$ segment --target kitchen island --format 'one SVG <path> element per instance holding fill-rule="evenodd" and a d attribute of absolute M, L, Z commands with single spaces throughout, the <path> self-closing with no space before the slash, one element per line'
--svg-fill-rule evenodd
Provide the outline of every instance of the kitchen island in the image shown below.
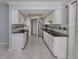
<path fill-rule="evenodd" d="M 62 37 L 66 37 L 69 36 L 64 34 L 54 31 L 54 30 L 42 29 L 44 31 L 53 36 Z"/>
<path fill-rule="evenodd" d="M 23 28 L 25 27 L 21 24 L 22 25 L 13 24 L 12 31 L 12 40 L 11 38 L 12 42 L 11 48 L 14 49 L 18 49 L 18 48 L 20 49 L 24 49 L 25 48 L 28 41 L 28 34 L 29 36 L 28 32 L 30 32 L 26 29 Z"/>
<path fill-rule="evenodd" d="M 59 59 L 66 59 L 67 53 L 67 41 L 68 35 L 63 34 L 55 31 L 54 30 L 42 29 L 43 31 L 43 40 L 50 51 L 51 53 Z"/>

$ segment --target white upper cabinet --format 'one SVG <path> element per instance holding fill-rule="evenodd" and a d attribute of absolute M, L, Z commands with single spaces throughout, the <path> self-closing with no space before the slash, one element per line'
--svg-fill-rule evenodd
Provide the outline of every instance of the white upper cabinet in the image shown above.
<path fill-rule="evenodd" d="M 22 14 L 20 14 L 18 10 L 12 10 L 12 24 L 23 24 L 23 18 Z"/>
<path fill-rule="evenodd" d="M 45 16 L 44 23 L 46 24 L 50 24 L 50 21 L 53 21 L 54 17 L 54 11 L 52 12 L 46 17 Z"/>
<path fill-rule="evenodd" d="M 65 12 L 63 14 L 64 9 L 57 9 L 55 10 L 49 15 L 44 19 L 44 23 L 47 24 L 63 24 L 65 22 L 67 22 L 63 20 L 67 19 L 66 16 L 65 14 L 64 16 Z"/>
<path fill-rule="evenodd" d="M 23 24 L 24 23 L 24 19 L 23 15 L 19 12 L 18 11 L 19 19 L 19 24 Z"/>
<path fill-rule="evenodd" d="M 54 17 L 52 20 L 52 24 L 62 24 L 62 10 L 61 9 L 59 10 L 55 10 L 54 13 L 53 17 Z"/>
<path fill-rule="evenodd" d="M 12 10 L 12 24 L 18 24 L 19 23 L 18 16 L 18 11 L 16 10 Z"/>

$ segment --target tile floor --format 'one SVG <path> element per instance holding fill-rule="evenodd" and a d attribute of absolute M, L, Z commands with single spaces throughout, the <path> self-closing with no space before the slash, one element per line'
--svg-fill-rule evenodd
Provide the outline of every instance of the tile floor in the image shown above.
<path fill-rule="evenodd" d="M 0 51 L 0 59 L 56 59 L 50 52 L 46 46 L 40 36 L 39 39 L 37 36 L 33 36 L 31 37 L 30 37 L 27 44 L 25 49 L 24 50 L 16 49 L 18 50 L 8 51 L 7 53 L 7 48 L 3 48 L 5 49 L 1 48 Z M 1 49 L 2 49 L 2 50 L 1 51 Z"/>
<path fill-rule="evenodd" d="M 0 47 L 0 59 L 5 59 L 6 54 L 8 50 L 8 45 L 1 44 Z"/>

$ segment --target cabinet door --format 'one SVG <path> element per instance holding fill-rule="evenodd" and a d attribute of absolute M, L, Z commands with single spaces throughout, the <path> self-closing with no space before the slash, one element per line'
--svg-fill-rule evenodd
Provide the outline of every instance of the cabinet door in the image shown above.
<path fill-rule="evenodd" d="M 51 35 L 49 33 L 48 35 L 48 45 L 51 50 L 52 46 L 52 39 L 53 39 Z"/>
<path fill-rule="evenodd" d="M 27 41 L 27 32 L 24 33 L 23 45 L 25 46 L 25 45 Z"/>
<path fill-rule="evenodd" d="M 46 35 L 46 42 L 49 47 L 49 42 L 50 40 L 49 35 L 50 34 L 46 33 L 47 37 Z"/>
<path fill-rule="evenodd" d="M 53 51 L 52 47 L 53 45 L 53 38 L 55 38 L 51 35 L 47 33 L 44 34 L 46 35 L 45 40 L 46 44 L 47 44 L 51 51 Z"/>
<path fill-rule="evenodd" d="M 55 39 L 54 41 L 55 37 L 53 35 L 52 37 L 52 41 L 51 46 L 51 50 L 54 55 L 57 56 L 55 50 Z"/>
<path fill-rule="evenodd" d="M 24 23 L 24 19 L 22 14 L 18 12 L 18 21 L 19 19 L 18 23 L 20 24 L 23 24 Z"/>
<path fill-rule="evenodd" d="M 55 10 L 54 14 L 54 18 L 52 23 L 55 24 L 62 24 L 62 10 L 61 9 L 59 10 Z"/>
<path fill-rule="evenodd" d="M 14 49 L 19 48 L 23 48 L 24 44 L 23 43 L 24 38 L 24 34 L 20 34 L 16 33 L 17 34 L 12 34 L 12 48 Z"/>
<path fill-rule="evenodd" d="M 43 33 L 44 37 L 44 41 L 46 39 L 46 35 L 47 36 L 45 31 L 43 31 L 44 35 Z"/>
<path fill-rule="evenodd" d="M 44 32 L 44 39 L 47 45 L 48 45 L 48 41 L 49 37 L 47 32 Z"/>
<path fill-rule="evenodd" d="M 53 48 L 55 56 L 61 57 L 62 58 L 66 58 L 67 46 L 67 37 L 54 37 L 54 44 L 52 48 Z"/>
<path fill-rule="evenodd" d="M 12 24 L 18 24 L 19 20 L 18 19 L 18 11 L 16 10 L 12 10 Z"/>

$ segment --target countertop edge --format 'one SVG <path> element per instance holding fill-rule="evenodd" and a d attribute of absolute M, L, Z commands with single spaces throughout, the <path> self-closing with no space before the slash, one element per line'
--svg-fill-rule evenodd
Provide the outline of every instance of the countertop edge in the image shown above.
<path fill-rule="evenodd" d="M 47 29 L 41 29 L 51 35 L 56 37 L 68 37 L 68 35 L 64 35 L 64 33 L 62 36 L 60 35 L 56 35 L 52 34 L 49 32 L 47 32 Z M 56 32 L 56 31 L 55 30 L 55 32 Z M 58 32 L 57 31 L 57 33 L 58 33 Z M 62 33 L 61 32 L 61 34 L 62 34 Z"/>

